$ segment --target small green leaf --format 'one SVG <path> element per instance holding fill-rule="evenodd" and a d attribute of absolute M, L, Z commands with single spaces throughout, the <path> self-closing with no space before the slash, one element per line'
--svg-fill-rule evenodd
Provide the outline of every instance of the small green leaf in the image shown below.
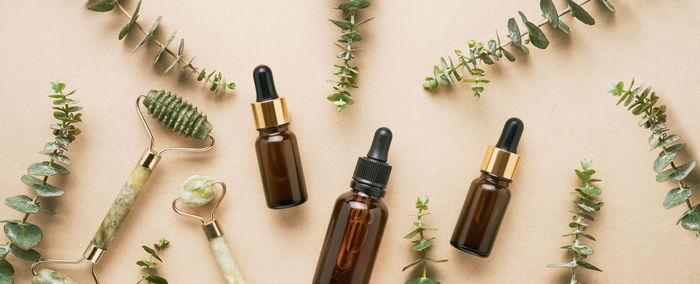
<path fill-rule="evenodd" d="M 147 246 L 142 246 L 143 250 L 150 254 L 152 256 L 156 259 L 162 262 L 162 260 L 157 254 L 154 250 Z"/>
<path fill-rule="evenodd" d="M 692 195 L 692 191 L 685 188 L 672 188 L 668 193 L 663 203 L 664 209 L 669 209 L 679 205 L 683 203 Z"/>
<path fill-rule="evenodd" d="M 616 11 L 613 5 L 607 0 L 601 0 L 601 1 L 610 11 L 615 12 L 616 12 Z"/>
<path fill-rule="evenodd" d="M 67 175 L 71 172 L 64 167 L 60 165 L 55 163 L 51 164 L 49 164 L 46 162 L 48 165 L 49 166 L 54 169 L 57 173 L 63 175 Z"/>
<path fill-rule="evenodd" d="M 11 276 L 1 273 L 0 274 L 0 284 L 13 284 L 14 282 L 13 278 Z M 1 263 L 0 265 L 2 265 Z M 14 270 L 13 271 L 14 273 Z"/>
<path fill-rule="evenodd" d="M 675 169 L 671 168 L 665 170 L 660 173 L 659 172 L 656 176 L 656 181 L 660 183 L 661 182 L 663 182 L 669 180 L 670 176 L 675 172 Z"/>
<path fill-rule="evenodd" d="M 157 54 L 154 60 L 154 64 L 156 64 L 161 56 L 164 52 L 175 37 L 177 33 L 176 29 L 167 39 L 163 44 L 163 45 Z"/>
<path fill-rule="evenodd" d="M 589 263 L 579 260 L 577 261 L 577 265 L 582 267 L 588 269 L 596 271 L 602 272 L 602 270 L 596 267 Z"/>
<path fill-rule="evenodd" d="M 686 144 L 677 144 L 672 146 L 671 146 L 665 149 L 665 152 L 670 153 L 675 153 L 681 151 L 685 148 Z"/>
<path fill-rule="evenodd" d="M 16 195 L 18 196 L 9 197 L 5 199 L 5 205 L 11 208 L 24 213 L 29 213 L 31 214 L 39 212 L 39 206 L 37 206 L 29 196 L 25 195 Z"/>
<path fill-rule="evenodd" d="M 529 35 L 530 42 L 535 46 L 541 49 L 545 49 L 549 44 L 549 42 L 544 33 L 533 23 L 527 20 L 526 16 L 522 12 L 518 11 L 521 17 L 523 22 L 526 26 L 529 32 L 528 37 Z"/>
<path fill-rule="evenodd" d="M 36 251 L 32 249 L 25 250 L 14 244 L 11 244 L 11 252 L 17 257 L 21 259 L 32 261 L 36 261 L 40 259 L 40 254 Z"/>
<path fill-rule="evenodd" d="M 573 17 L 577 18 L 579 20 L 585 24 L 590 25 L 594 25 L 595 21 L 589 13 L 584 10 L 581 6 L 572 0 L 567 0 L 567 2 L 572 12 Z"/>
<path fill-rule="evenodd" d="M 408 234 L 403 237 L 406 239 L 410 239 L 414 237 L 419 233 L 420 233 L 420 228 L 419 230 L 418 228 L 414 230 Z"/>
<path fill-rule="evenodd" d="M 4 225 L 4 230 L 8 238 L 16 245 L 23 249 L 29 249 L 37 245 L 41 241 L 42 237 L 42 233 L 40 229 L 35 225 L 28 223 L 23 223 L 9 222 Z"/>
<path fill-rule="evenodd" d="M 102 0 L 97 3 L 87 8 L 90 10 L 99 12 L 103 12 L 110 11 L 114 9 L 116 0 Z"/>
<path fill-rule="evenodd" d="M 425 239 L 418 241 L 416 244 L 411 247 L 411 250 L 416 251 L 421 251 L 433 245 L 433 243 L 432 241 L 427 239 Z"/>
<path fill-rule="evenodd" d="M 158 16 L 158 17 L 154 22 L 142 40 L 133 48 L 132 52 L 134 52 L 142 45 L 147 41 L 153 37 L 153 32 L 155 31 L 162 19 L 162 16 Z"/>
<path fill-rule="evenodd" d="M 152 266 L 156 266 L 157 264 L 153 262 L 145 260 L 141 260 L 136 262 L 136 264 L 139 266 L 145 267 Z"/>
<path fill-rule="evenodd" d="M 550 23 L 553 28 L 558 28 L 559 26 L 559 18 L 558 13 L 554 4 L 551 0 L 540 0 L 540 7 L 544 17 Z"/>
<path fill-rule="evenodd" d="M 678 181 L 680 181 L 686 178 L 691 171 L 693 170 L 696 165 L 696 161 L 691 161 L 687 163 L 680 166 L 669 176 L 671 180 Z"/>
<path fill-rule="evenodd" d="M 64 194 L 64 190 L 53 186 L 49 184 L 44 185 L 43 183 L 38 183 L 40 184 L 36 184 L 32 185 L 32 188 L 37 195 L 44 197 L 51 197 L 60 196 Z"/>
<path fill-rule="evenodd" d="M 594 253 L 593 249 L 591 247 L 584 245 L 576 245 L 572 247 L 573 250 L 584 255 L 590 255 Z"/>
<path fill-rule="evenodd" d="M 22 183 L 23 183 L 29 186 L 32 186 L 36 184 L 41 184 L 42 182 L 43 181 L 33 176 L 25 174 L 21 178 Z"/>
<path fill-rule="evenodd" d="M 407 265 L 402 268 L 402 272 L 413 266 L 417 265 L 417 264 L 422 262 L 423 260 L 424 259 L 419 259 L 417 260 L 416 260 Z"/>
<path fill-rule="evenodd" d="M 14 274 L 14 272 L 15 272 L 13 267 L 8 261 L 4 260 L 1 262 L 0 263 L 0 275 L 10 276 Z M 1 279 L 0 282 L 1 283 L 3 283 Z M 7 283 L 11 283 L 13 282 L 9 282 Z"/>
<path fill-rule="evenodd" d="M 155 275 L 148 275 L 143 278 L 150 282 L 148 283 L 163 284 L 167 284 L 168 282 L 167 280 L 159 276 Z"/>
<path fill-rule="evenodd" d="M 10 251 L 10 245 L 11 244 L 8 243 L 0 245 L 0 256 L 8 254 Z"/>
<path fill-rule="evenodd" d="M 49 166 L 48 162 L 42 162 L 38 163 L 35 163 L 29 166 L 27 170 L 27 173 L 31 175 L 35 175 L 46 176 L 54 175 L 58 173 L 56 169 L 52 167 Z"/>
<path fill-rule="evenodd" d="M 135 9 L 131 16 L 130 20 L 122 29 L 119 34 L 119 40 L 121 40 L 130 32 L 139 16 L 138 14 L 140 9 L 141 4 L 141 0 L 139 0 Z"/>
<path fill-rule="evenodd" d="M 164 73 L 168 73 L 180 60 L 182 58 L 181 55 L 178 55 L 169 66 L 165 69 Z"/>
<path fill-rule="evenodd" d="M 510 18 L 507 23 L 508 25 L 508 29 L 510 37 L 512 41 L 515 46 L 521 46 L 522 44 L 520 31 L 516 21 L 514 18 Z"/>
<path fill-rule="evenodd" d="M 352 32 L 350 33 L 344 34 L 340 37 L 343 39 L 339 41 L 343 42 L 357 42 L 362 40 L 362 36 L 358 33 L 356 32 Z"/>
<path fill-rule="evenodd" d="M 601 189 L 597 187 L 593 186 L 587 186 L 583 187 L 576 188 L 578 189 L 585 194 L 593 196 L 601 194 Z"/>
<path fill-rule="evenodd" d="M 338 9 L 344 10 L 348 10 L 363 9 L 368 7 L 371 5 L 370 1 L 366 0 L 352 0 L 339 4 Z"/>
<path fill-rule="evenodd" d="M 404 284 L 440 284 L 437 280 L 429 278 L 425 278 L 421 277 L 422 278 L 415 278 L 407 280 Z"/>
<path fill-rule="evenodd" d="M 71 160 L 67 156 L 59 154 L 49 154 L 49 157 L 55 161 L 68 165 L 71 164 Z"/>
<path fill-rule="evenodd" d="M 332 23 L 341 28 L 343 31 L 348 30 L 352 28 L 352 23 L 348 22 L 350 21 L 341 20 L 337 20 L 329 19 Z"/>
<path fill-rule="evenodd" d="M 515 61 L 515 57 L 509 52 L 505 49 L 504 48 L 500 48 L 500 49 L 503 54 L 510 62 L 514 62 Z"/>
<path fill-rule="evenodd" d="M 700 204 L 696 205 L 692 211 L 690 210 L 686 214 L 680 221 L 681 222 L 681 226 L 686 229 L 692 231 L 700 231 Z"/>
<path fill-rule="evenodd" d="M 561 30 L 567 34 L 570 34 L 570 29 L 564 22 L 560 21 L 558 27 Z"/>
<path fill-rule="evenodd" d="M 555 268 L 559 267 L 564 268 L 571 268 L 576 267 L 576 262 L 574 261 L 570 262 L 564 263 L 555 263 L 547 265 L 547 267 Z"/>
<path fill-rule="evenodd" d="M 668 154 L 659 156 L 655 161 L 653 167 L 654 171 L 657 173 L 661 172 L 665 168 L 673 161 L 676 156 L 676 152 L 673 152 Z"/>

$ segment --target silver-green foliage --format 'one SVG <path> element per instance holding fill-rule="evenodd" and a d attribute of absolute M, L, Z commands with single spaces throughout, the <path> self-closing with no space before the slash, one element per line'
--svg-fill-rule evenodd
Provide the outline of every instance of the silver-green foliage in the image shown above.
<path fill-rule="evenodd" d="M 696 166 L 696 161 L 692 160 L 680 165 L 675 162 L 679 152 L 683 151 L 686 145 L 682 143 L 677 143 L 680 139 L 679 135 L 669 133 L 666 124 L 666 105 L 657 105 L 659 98 L 651 87 L 635 86 L 633 79 L 628 88 L 623 82 L 619 82 L 611 87 L 609 91 L 613 96 L 619 96 L 618 105 L 622 103 L 635 116 L 642 115 L 639 125 L 651 131 L 648 142 L 651 147 L 650 151 L 657 149 L 661 150 L 653 163 L 653 170 L 657 173 L 655 181 L 660 182 L 673 181 L 677 186 L 669 191 L 663 203 L 664 208 L 669 209 L 682 204 L 686 205 L 687 209 L 677 221 L 684 229 L 696 232 L 700 239 L 700 204 L 692 205 L 689 199 L 695 190 L 700 188 L 700 184 L 690 185 L 684 180 Z"/>
<path fill-rule="evenodd" d="M 70 173 L 63 165 L 71 165 L 71 160 L 66 154 L 69 144 L 73 142 L 81 132 L 74 124 L 82 121 L 81 107 L 77 105 L 78 101 L 69 97 L 77 91 L 65 92 L 65 84 L 55 80 L 50 82 L 54 93 L 48 96 L 53 99 L 54 116 L 59 122 L 49 125 L 55 138 L 50 142 L 46 143 L 40 154 L 47 155 L 47 160 L 35 163 L 29 166 L 26 173 L 20 178 L 21 182 L 33 189 L 33 196 L 25 195 L 12 196 L 5 199 L 5 205 L 25 215 L 20 219 L 10 219 L 0 221 L 4 223 L 4 231 L 9 240 L 8 242 L 0 245 L 0 284 L 12 283 L 13 266 L 6 260 L 10 253 L 18 258 L 31 261 L 39 260 L 40 254 L 33 248 L 39 244 L 43 237 L 41 229 L 37 226 L 27 221 L 30 215 L 40 213 L 54 214 L 54 212 L 42 207 L 38 197 L 54 197 L 64 195 L 64 190 L 48 183 L 49 176 L 66 175 Z"/>
<path fill-rule="evenodd" d="M 604 204 L 598 196 L 601 194 L 601 189 L 591 183 L 602 180 L 591 177 L 597 172 L 591 168 L 591 161 L 583 160 L 581 162 L 582 170 L 575 169 L 575 173 L 582 182 L 583 186 L 577 188 L 571 193 L 578 198 L 574 202 L 576 209 L 570 212 L 574 214 L 568 227 L 572 229 L 571 233 L 563 235 L 564 237 L 573 236 L 573 241 L 571 245 L 560 247 L 571 252 L 571 261 L 567 262 L 549 264 L 548 267 L 554 267 L 571 269 L 571 275 L 570 284 L 582 283 L 577 280 L 577 268 L 581 267 L 587 269 L 601 272 L 602 270 L 585 261 L 586 258 L 594 253 L 593 249 L 589 246 L 582 243 L 583 238 L 593 241 L 596 239 L 585 231 L 589 226 L 588 222 L 595 220 L 592 214 L 600 210 Z"/>
<path fill-rule="evenodd" d="M 341 29 L 341 37 L 336 44 L 341 50 L 336 56 L 343 61 L 340 65 L 333 65 L 338 69 L 333 74 L 339 78 L 330 81 L 335 84 L 333 93 L 326 98 L 334 103 L 338 112 L 342 111 L 349 105 L 354 104 L 349 90 L 352 88 L 357 88 L 357 77 L 359 73 L 359 68 L 349 64 L 356 57 L 355 52 L 360 50 L 353 43 L 361 41 L 363 37 L 359 34 L 359 27 L 373 19 L 371 18 L 357 22 L 357 11 L 368 7 L 372 4 L 367 0 L 352 0 L 341 3 L 337 8 L 343 11 L 343 20 L 328 19 L 334 24 Z"/>
<path fill-rule="evenodd" d="M 145 275 L 136 283 L 138 284 L 144 281 L 147 283 L 163 284 L 167 284 L 169 282 L 164 278 L 155 274 L 151 274 L 158 264 L 154 261 L 162 262 L 161 257 L 156 253 L 167 247 L 171 243 L 166 239 L 162 239 L 153 245 L 153 248 L 143 245 L 142 249 L 149 254 L 149 260 L 140 260 L 136 262 L 137 265 L 145 270 Z"/>
<path fill-rule="evenodd" d="M 193 65 L 194 57 L 188 61 L 183 57 L 184 47 L 184 38 L 180 39 L 179 47 L 176 52 L 168 47 L 175 37 L 176 31 L 173 32 L 164 43 L 154 37 L 154 33 L 162 20 L 162 16 L 159 16 L 147 31 L 138 21 L 141 1 L 139 1 L 133 13 L 128 13 L 122 5 L 117 0 L 102 0 L 88 7 L 88 9 L 99 12 L 105 12 L 110 11 L 117 7 L 122 14 L 129 18 L 129 22 L 120 30 L 119 39 L 123 39 L 135 26 L 144 36 L 132 50 L 135 51 L 146 42 L 151 41 L 160 47 L 159 52 L 155 55 L 154 64 L 158 62 L 164 52 L 174 58 L 163 73 L 167 73 L 179 64 L 181 65 L 180 72 L 190 71 L 196 75 L 197 81 L 202 81 L 206 84 L 210 84 L 209 90 L 215 92 L 235 89 L 236 85 L 234 82 L 229 82 L 223 77 L 221 73 L 216 71 L 207 72 L 205 68 L 200 68 Z"/>
<path fill-rule="evenodd" d="M 469 82 L 474 96 L 478 101 L 484 90 L 484 84 L 489 83 L 490 80 L 485 79 L 485 70 L 481 67 L 483 64 L 492 65 L 499 61 L 504 57 L 511 62 L 515 61 L 515 56 L 505 48 L 511 46 L 521 49 L 526 54 L 530 53 L 527 44 L 531 44 L 537 48 L 544 49 L 549 46 L 549 41 L 540 27 L 549 24 L 555 29 L 559 29 L 566 34 L 570 34 L 570 29 L 560 18 L 565 15 L 571 13 L 573 17 L 588 25 L 594 25 L 595 19 L 581 7 L 592 0 L 586 0 L 578 4 L 571 0 L 567 0 L 568 8 L 559 13 L 551 0 L 540 0 L 540 6 L 544 20 L 537 24 L 530 21 L 522 12 L 518 11 L 519 16 L 527 31 L 521 31 L 515 18 L 508 19 L 507 24 L 509 41 L 502 43 L 498 31 L 495 38 L 485 43 L 472 40 L 467 41 L 468 49 L 463 51 L 459 49 L 455 50 L 456 66 L 451 56 L 440 58 L 440 64 L 433 67 L 433 77 L 426 77 L 422 87 L 433 92 L 440 85 L 452 85 L 459 81 Z M 615 12 L 615 8 L 606 0 L 600 0 L 610 11 Z"/>
<path fill-rule="evenodd" d="M 447 261 L 448 259 L 436 260 L 427 256 L 427 249 L 433 245 L 434 238 L 428 238 L 424 235 L 425 231 L 436 230 L 436 229 L 425 227 L 423 217 L 431 213 L 423 213 L 428 210 L 429 196 L 418 196 L 415 206 L 418 211 L 416 215 L 417 220 L 413 223 L 417 228 L 403 237 L 407 239 L 411 239 L 417 236 L 420 237 L 416 240 L 412 240 L 411 250 L 418 253 L 419 257 L 418 259 L 403 267 L 402 272 L 416 265 L 421 264 L 422 268 L 422 275 L 419 277 L 410 279 L 405 282 L 405 284 L 440 284 L 437 280 L 427 277 L 427 266 L 429 262 L 433 262 L 438 263 Z"/>

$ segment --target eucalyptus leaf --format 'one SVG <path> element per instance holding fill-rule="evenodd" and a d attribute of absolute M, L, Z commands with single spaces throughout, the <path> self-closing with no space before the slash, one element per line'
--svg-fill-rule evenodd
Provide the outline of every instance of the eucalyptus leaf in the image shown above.
<path fill-rule="evenodd" d="M 32 188 L 37 195 L 44 197 L 51 197 L 60 196 L 64 194 L 65 193 L 63 189 L 58 188 L 49 184 L 45 184 L 41 183 L 40 184 L 36 184 L 32 185 Z"/>
<path fill-rule="evenodd" d="M 659 156 L 655 161 L 653 167 L 654 171 L 658 173 L 660 172 L 669 165 L 673 161 L 677 154 L 678 153 L 674 152 L 671 153 Z"/>
<path fill-rule="evenodd" d="M 591 264 L 584 261 L 578 260 L 577 263 L 577 265 L 582 267 L 588 269 L 596 271 L 602 272 L 602 270 L 596 267 Z"/>
<path fill-rule="evenodd" d="M 409 268 L 414 266 L 422 262 L 424 260 L 422 259 L 418 259 L 414 261 L 407 265 L 402 268 L 402 272 L 408 269 Z"/>
<path fill-rule="evenodd" d="M 48 165 L 49 166 L 54 169 L 57 173 L 63 175 L 67 175 L 71 172 L 64 167 L 60 165 L 55 163 L 51 164 L 47 163 Z"/>
<path fill-rule="evenodd" d="M 39 207 L 33 202 L 32 198 L 26 195 L 16 195 L 18 196 L 9 197 L 5 199 L 5 205 L 11 208 L 24 213 L 29 213 L 31 214 L 39 212 Z"/>
<path fill-rule="evenodd" d="M 550 23 L 553 28 L 558 28 L 559 26 L 559 18 L 558 13 L 554 4 L 552 0 L 540 0 L 540 7 L 544 17 Z"/>
<path fill-rule="evenodd" d="M 616 11 L 613 5 L 607 0 L 601 0 L 601 1 L 610 11 L 614 12 Z"/>
<path fill-rule="evenodd" d="M 154 64 L 156 64 L 161 56 L 165 51 L 169 45 L 175 37 L 177 33 L 176 29 L 167 39 L 163 44 L 163 45 L 157 54 L 154 60 Z"/>
<path fill-rule="evenodd" d="M 162 262 L 162 260 L 155 251 L 151 248 L 147 246 L 142 246 L 142 249 L 159 261 Z"/>
<path fill-rule="evenodd" d="M 8 254 L 10 251 L 10 243 L 8 243 L 0 245 L 0 256 Z"/>
<path fill-rule="evenodd" d="M 114 9 L 116 0 L 102 0 L 93 5 L 88 7 L 88 9 L 93 11 L 102 12 L 110 11 Z"/>
<path fill-rule="evenodd" d="M 675 153 L 681 151 L 685 148 L 686 144 L 682 143 L 683 144 L 678 144 L 670 146 L 671 147 L 666 148 L 665 152 L 670 153 Z"/>
<path fill-rule="evenodd" d="M 10 246 L 12 254 L 21 259 L 32 261 L 36 261 L 40 259 L 40 255 L 36 250 L 30 249 L 25 250 L 14 244 L 11 244 Z"/>
<path fill-rule="evenodd" d="M 561 263 L 555 263 L 547 265 L 547 267 L 560 268 L 573 268 L 577 265 L 575 261 L 571 261 L 573 262 Z"/>
<path fill-rule="evenodd" d="M 700 231 L 700 204 L 694 207 L 693 210 L 689 210 L 685 215 L 680 221 L 682 227 L 688 230 L 693 231 Z"/>
<path fill-rule="evenodd" d="M 351 29 L 353 25 L 351 22 L 343 20 L 337 20 L 329 19 L 332 23 L 341 28 L 343 31 Z"/>
<path fill-rule="evenodd" d="M 67 165 L 71 164 L 71 162 L 70 158 L 64 155 L 58 154 L 49 154 L 49 157 L 53 160 Z"/>
<path fill-rule="evenodd" d="M 4 229 L 7 236 L 12 242 L 14 244 L 25 250 L 30 249 L 38 244 L 41 240 L 43 236 L 41 230 L 35 225 L 28 223 L 20 223 L 10 222 L 5 224 Z"/>
<path fill-rule="evenodd" d="M 664 209 L 669 209 L 677 206 L 684 203 L 692 195 L 692 191 L 688 189 L 678 187 L 680 188 L 675 188 L 670 190 L 667 195 L 663 203 Z"/>
<path fill-rule="evenodd" d="M 157 28 L 162 19 L 162 16 L 158 16 L 158 17 L 154 22 L 146 34 L 137 45 L 133 48 L 132 52 L 134 52 L 142 45 L 147 41 L 153 37 L 154 32 Z"/>
<path fill-rule="evenodd" d="M 58 173 L 56 169 L 54 167 L 50 167 L 48 162 L 42 162 L 38 163 L 35 163 L 29 166 L 27 170 L 27 173 L 31 175 L 35 175 L 46 176 L 54 175 Z"/>
<path fill-rule="evenodd" d="M 141 4 L 141 0 L 139 0 L 135 9 L 129 21 L 121 30 L 118 37 L 120 41 L 121 40 L 128 34 L 136 23 L 135 23 L 139 16 L 138 14 L 140 9 Z"/>
<path fill-rule="evenodd" d="M 13 266 L 6 260 L 2 260 L 4 261 L 0 262 L 0 275 L 11 276 L 15 273 Z M 1 281 L 0 281 L 1 284 L 3 282 Z M 11 283 L 13 282 L 8 282 Z"/>
<path fill-rule="evenodd" d="M 528 37 L 529 35 L 530 42 L 535 46 L 541 49 L 545 49 L 549 45 L 549 41 L 541 30 L 533 23 L 527 20 L 526 16 L 520 11 L 518 11 L 521 17 L 523 22 L 526 26 L 529 32 Z"/>
<path fill-rule="evenodd" d="M 155 275 L 148 275 L 143 278 L 150 282 L 148 283 L 163 284 L 167 284 L 168 282 L 167 280 L 159 276 Z"/>
<path fill-rule="evenodd" d="M 677 170 L 672 173 L 671 172 L 670 179 L 676 181 L 680 181 L 686 178 L 690 172 L 694 169 L 696 165 L 696 161 L 691 161 L 689 162 L 678 167 L 677 166 Z"/>
<path fill-rule="evenodd" d="M 22 183 L 26 184 L 24 185 L 32 186 L 36 184 L 42 184 L 42 180 L 35 177 L 34 176 L 25 174 L 21 178 Z"/>
<path fill-rule="evenodd" d="M 407 280 L 404 284 L 439 284 L 439 282 L 437 280 L 429 278 L 425 278 L 421 277 L 422 278 L 415 278 Z"/>
<path fill-rule="evenodd" d="M 0 273 L 0 284 L 13 284 L 14 281 L 12 277 L 11 276 L 6 274 Z M 0 264 L 0 267 L 2 267 L 2 264 Z"/>
<path fill-rule="evenodd" d="M 340 4 L 337 9 L 346 10 L 363 9 L 369 7 L 371 4 L 371 2 L 367 0 L 352 0 Z"/>
<path fill-rule="evenodd" d="M 572 12 L 573 17 L 577 18 L 579 20 L 585 24 L 590 25 L 594 25 L 595 21 L 589 13 L 584 10 L 581 6 L 572 0 L 567 0 L 567 2 Z"/>
<path fill-rule="evenodd" d="M 507 23 L 508 25 L 508 29 L 510 37 L 512 41 L 515 46 L 521 46 L 522 44 L 520 31 L 516 21 L 514 18 L 510 18 Z"/>
<path fill-rule="evenodd" d="M 673 174 L 675 171 L 675 169 L 671 168 L 668 169 L 661 172 L 656 175 L 656 181 L 660 183 L 661 182 L 663 182 L 669 180 L 672 173 Z"/>
<path fill-rule="evenodd" d="M 165 69 L 164 73 L 168 73 L 181 59 L 182 57 L 181 55 L 177 55 L 170 65 Z"/>
<path fill-rule="evenodd" d="M 431 240 L 423 239 L 419 241 L 416 244 L 411 247 L 411 250 L 416 251 L 421 251 L 428 248 L 433 245 L 433 242 Z"/>

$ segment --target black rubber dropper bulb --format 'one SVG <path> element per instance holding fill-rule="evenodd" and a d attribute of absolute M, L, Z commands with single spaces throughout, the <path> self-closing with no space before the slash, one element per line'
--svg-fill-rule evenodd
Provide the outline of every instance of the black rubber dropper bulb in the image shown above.
<path fill-rule="evenodd" d="M 262 102 L 267 101 L 279 98 L 276 90 L 272 73 L 271 69 L 265 65 L 258 65 L 254 70 L 253 74 L 256 90 L 257 95 L 256 102 Z"/>
<path fill-rule="evenodd" d="M 388 160 L 388 153 L 392 138 L 393 137 L 391 131 L 385 127 L 381 127 L 375 131 L 375 134 L 369 151 L 366 157 L 385 162 Z"/>
<path fill-rule="evenodd" d="M 524 123 L 518 118 L 514 117 L 507 120 L 505 124 L 498 142 L 495 147 L 512 153 L 516 153 L 520 138 L 524 129 Z"/>

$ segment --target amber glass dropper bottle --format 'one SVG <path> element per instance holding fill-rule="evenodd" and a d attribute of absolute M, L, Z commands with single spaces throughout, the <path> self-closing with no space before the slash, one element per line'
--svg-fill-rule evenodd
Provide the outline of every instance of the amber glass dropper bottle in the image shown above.
<path fill-rule="evenodd" d="M 277 95 L 271 69 L 264 65 L 260 65 L 255 68 L 253 75 L 257 94 L 256 102 L 251 104 L 256 126 L 259 134 L 255 144 L 264 191 L 268 207 L 274 209 L 282 209 L 299 205 L 307 201 L 307 195 L 304 177 L 296 137 L 289 127 L 290 121 L 285 98 Z"/>
<path fill-rule="evenodd" d="M 344 193 L 336 200 L 325 238 L 313 281 L 314 284 L 355 284 L 368 283 L 388 216 L 388 209 L 381 199 L 385 194 L 385 190 L 392 167 L 386 162 L 389 148 L 392 138 L 392 132 L 387 128 L 378 128 L 375 133 L 371 147 L 366 157 L 359 157 L 351 183 L 351 191 Z"/>
<path fill-rule="evenodd" d="M 510 118 L 505 124 L 498 143 L 494 146 L 489 146 L 481 168 L 481 175 L 472 182 L 451 239 L 451 245 L 462 251 L 482 257 L 488 257 L 491 251 L 511 196 L 508 186 L 512 181 L 518 167 L 520 156 L 516 154 L 518 144 L 524 128 L 522 121 L 517 118 Z"/>

